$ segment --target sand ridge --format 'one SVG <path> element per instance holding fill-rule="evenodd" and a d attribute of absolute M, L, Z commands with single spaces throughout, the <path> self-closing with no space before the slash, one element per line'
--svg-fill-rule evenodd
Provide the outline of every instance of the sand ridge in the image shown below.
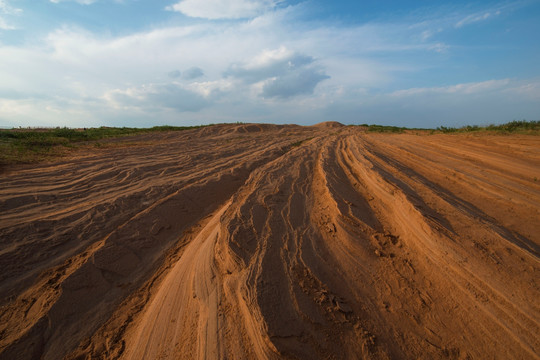
<path fill-rule="evenodd" d="M 535 136 L 372 134 L 358 128 L 325 123 L 311 127 L 251 124 L 218 125 L 179 133 L 143 135 L 145 145 L 104 150 L 55 163 L 15 169 L 2 175 L 0 191 L 0 263 L 4 270 L 0 277 L 0 358 L 213 359 L 261 359 L 518 358 L 537 359 L 540 347 L 539 257 L 540 251 L 540 174 L 540 140 Z"/>

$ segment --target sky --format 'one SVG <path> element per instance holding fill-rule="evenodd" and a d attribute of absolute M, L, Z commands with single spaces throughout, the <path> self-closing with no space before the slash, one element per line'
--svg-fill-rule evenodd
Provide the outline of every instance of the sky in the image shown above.
<path fill-rule="evenodd" d="M 337 121 L 347 124 L 374 124 L 429 128 L 453 126 L 498 124 L 514 120 L 540 120 L 540 0 L 499 1 L 385 0 L 293 0 L 0 0 L 0 127 L 55 126 L 82 127 L 111 126 L 146 127 L 160 125 L 192 125 L 227 122 L 293 123 L 307 125 L 325 121 Z"/>

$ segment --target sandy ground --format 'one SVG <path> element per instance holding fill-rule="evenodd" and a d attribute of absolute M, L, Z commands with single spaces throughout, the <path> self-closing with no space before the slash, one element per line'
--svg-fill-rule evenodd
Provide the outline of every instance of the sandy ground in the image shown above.
<path fill-rule="evenodd" d="M 140 135 L 138 145 L 110 147 L 83 152 L 54 163 L 13 167 L 0 175 L 0 359 L 415 359 L 540 359 L 540 136 L 375 134 L 331 122 L 310 127 L 265 125 L 220 125 L 182 132 Z"/>

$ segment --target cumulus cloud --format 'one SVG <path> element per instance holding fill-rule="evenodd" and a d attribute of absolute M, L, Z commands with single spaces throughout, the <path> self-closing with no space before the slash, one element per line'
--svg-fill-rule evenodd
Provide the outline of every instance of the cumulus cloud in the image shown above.
<path fill-rule="evenodd" d="M 274 8 L 277 4 L 277 0 L 183 0 L 166 8 L 167 10 L 180 12 L 190 17 L 210 19 L 231 19 L 252 18 L 270 9 Z"/>
<path fill-rule="evenodd" d="M 286 99 L 297 95 L 312 94 L 318 83 L 329 78 L 320 67 L 316 65 L 313 57 L 301 54 L 290 50 L 284 47 L 281 47 L 275 50 L 266 50 L 245 63 L 231 65 L 224 75 L 235 78 L 249 84 L 256 84 L 260 89 L 259 95 L 265 98 L 277 98 Z"/>
<path fill-rule="evenodd" d="M 302 22 L 307 4 L 280 7 L 276 1 L 266 3 L 254 1 L 249 4 L 259 4 L 256 11 L 237 10 L 228 13 L 228 18 L 249 17 L 253 14 L 263 14 L 245 21 L 191 21 L 186 25 L 162 25 L 123 35 L 114 35 L 109 32 L 95 33 L 73 25 L 60 27 L 23 45 L 0 45 L 0 117 L 27 127 L 43 120 L 51 126 L 130 125 L 152 126 L 152 121 L 189 124 L 226 121 L 253 121 L 311 123 L 332 118 L 344 122 L 378 122 L 388 118 L 403 119 L 402 124 L 431 115 L 447 119 L 456 115 L 455 108 L 459 108 L 467 122 L 472 123 L 466 112 L 481 108 L 485 116 L 496 121 L 517 118 L 535 118 L 540 110 L 538 81 L 517 83 L 513 80 L 494 80 L 441 87 L 413 88 L 414 84 L 433 83 L 444 70 L 439 53 L 459 51 L 459 46 L 449 46 L 436 39 L 438 32 L 456 31 L 455 24 L 467 17 L 463 14 L 413 27 L 410 22 L 350 25 L 322 22 Z M 71 124 L 59 124 L 60 119 L 73 119 Z M 199 0 L 200 6 L 211 4 L 210 0 Z M 245 2 L 232 0 L 230 4 L 238 6 Z M 203 17 L 212 18 L 212 8 Z M 511 114 L 517 108 L 524 112 Z M 483 11 L 496 14 L 496 9 Z M 265 6 L 274 9 L 266 12 Z"/>
<path fill-rule="evenodd" d="M 238 64 L 233 64 L 225 73 L 226 76 L 232 76 L 243 80 L 247 82 L 254 83 L 272 77 L 281 75 L 291 70 L 300 68 L 313 62 L 312 57 L 296 53 L 283 46 L 275 50 L 265 50 L 246 63 Z"/>
<path fill-rule="evenodd" d="M 289 72 L 281 76 L 266 81 L 263 86 L 261 95 L 265 98 L 278 98 L 285 99 L 299 95 L 306 95 L 313 94 L 315 88 L 320 81 L 331 78 L 319 70 L 311 68 L 306 68 L 299 71 Z"/>

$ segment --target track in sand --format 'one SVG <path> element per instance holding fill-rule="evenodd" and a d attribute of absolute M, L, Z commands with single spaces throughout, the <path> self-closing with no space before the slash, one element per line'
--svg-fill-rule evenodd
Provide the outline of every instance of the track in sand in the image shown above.
<path fill-rule="evenodd" d="M 540 136 L 374 134 L 332 122 L 310 127 L 290 125 L 219 125 L 177 133 L 140 135 L 136 146 L 117 146 L 47 164 L 11 168 L 0 175 L 0 359 L 354 359 L 435 358 L 468 359 L 494 358 L 539 359 L 540 347 Z"/>

